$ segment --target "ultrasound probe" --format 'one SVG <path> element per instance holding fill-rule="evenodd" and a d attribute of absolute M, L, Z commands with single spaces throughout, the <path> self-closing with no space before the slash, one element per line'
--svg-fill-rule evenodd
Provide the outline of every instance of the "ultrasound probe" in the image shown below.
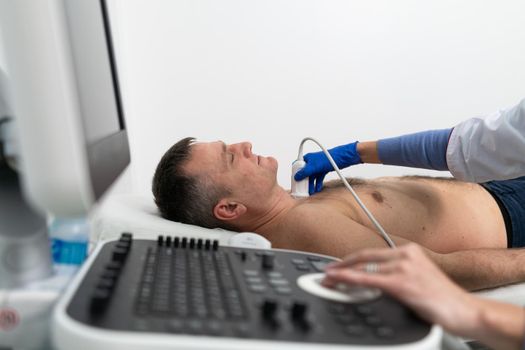
<path fill-rule="evenodd" d="M 396 248 L 395 244 L 380 224 L 360 199 L 341 172 L 330 154 L 324 146 L 317 140 L 311 137 L 306 137 L 301 141 L 297 159 L 292 163 L 291 194 L 294 198 L 304 198 L 309 196 L 308 187 L 309 178 L 306 178 L 300 181 L 296 181 L 294 177 L 296 173 L 306 165 L 303 159 L 303 146 L 306 141 L 310 140 L 317 144 L 322 150 L 345 186 L 350 192 L 359 205 L 377 229 L 382 237 L 391 248 Z"/>

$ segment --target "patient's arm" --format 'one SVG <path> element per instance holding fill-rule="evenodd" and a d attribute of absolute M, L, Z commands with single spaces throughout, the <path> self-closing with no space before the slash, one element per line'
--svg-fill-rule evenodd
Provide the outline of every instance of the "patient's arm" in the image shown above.
<path fill-rule="evenodd" d="M 452 252 L 453 253 L 440 254 L 427 250 L 428 255 L 453 279 L 462 286 L 470 290 L 475 290 L 500 286 L 506 284 L 521 282 L 525 281 L 525 249 L 475 249 Z"/>
<path fill-rule="evenodd" d="M 299 208 L 290 213 L 284 226 L 278 235 L 268 237 L 276 248 L 283 248 L 300 250 L 324 254 L 341 258 L 362 248 L 381 247 L 387 247 L 386 243 L 379 234 L 360 224 L 341 213 L 323 206 L 312 205 Z M 466 289 L 473 290 L 488 288 L 525 281 L 525 249 L 480 249 L 466 250 L 443 254 L 437 253 L 427 248 L 423 247 L 430 258 L 454 280 Z M 411 242 L 398 236 L 389 235 L 398 246 Z"/>

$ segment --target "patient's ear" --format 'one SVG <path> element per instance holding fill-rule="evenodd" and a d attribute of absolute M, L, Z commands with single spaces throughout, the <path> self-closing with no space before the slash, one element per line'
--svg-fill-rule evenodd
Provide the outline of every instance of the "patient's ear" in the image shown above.
<path fill-rule="evenodd" d="M 226 199 L 221 199 L 215 206 L 213 210 L 214 216 L 218 219 L 226 221 L 233 220 L 238 218 L 242 216 L 247 210 L 246 206 L 241 203 L 233 202 Z"/>

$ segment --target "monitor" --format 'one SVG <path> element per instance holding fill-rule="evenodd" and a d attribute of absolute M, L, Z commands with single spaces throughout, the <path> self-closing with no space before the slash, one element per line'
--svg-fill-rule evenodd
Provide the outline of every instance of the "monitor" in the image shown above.
<path fill-rule="evenodd" d="M 85 215 L 129 164 L 130 156 L 109 15 L 107 0 L 18 0 L 14 1 L 2 0 L 0 15 L 15 115 L 19 132 L 20 152 L 20 166 L 25 194 L 36 207 L 43 211 L 61 217 Z"/>
<path fill-rule="evenodd" d="M 8 116 L 16 121 L 18 146 L 16 173 L 11 162 L 0 161 L 0 256 L 0 288 L 14 288 L 48 277 L 51 272 L 50 250 L 47 232 L 47 213 L 61 218 L 85 216 L 129 164 L 130 156 L 109 18 L 107 0 L 0 0 L 0 23 L 8 76 L 8 88 L 3 83 L 0 88 L 11 104 Z M 0 138 L 6 138 L 4 126 Z"/>

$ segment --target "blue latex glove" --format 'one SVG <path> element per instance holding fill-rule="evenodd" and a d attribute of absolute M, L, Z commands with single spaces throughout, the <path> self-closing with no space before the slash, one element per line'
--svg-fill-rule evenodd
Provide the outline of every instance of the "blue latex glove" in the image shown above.
<path fill-rule="evenodd" d="M 296 173 L 295 180 L 299 181 L 309 176 L 309 195 L 322 191 L 323 181 L 327 173 L 334 170 L 324 152 L 320 151 L 321 152 L 307 153 L 303 158 L 306 163 L 305 167 Z M 342 169 L 352 165 L 362 163 L 361 158 L 356 149 L 358 143 L 357 141 L 349 144 L 336 147 L 328 150 L 328 151 L 339 168 Z"/>

